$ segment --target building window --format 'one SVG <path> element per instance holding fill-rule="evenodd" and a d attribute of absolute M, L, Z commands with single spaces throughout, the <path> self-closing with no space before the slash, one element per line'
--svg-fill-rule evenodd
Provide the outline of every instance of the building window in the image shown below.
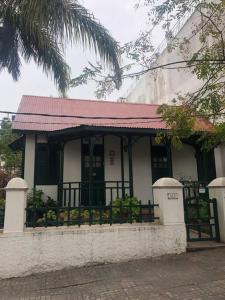
<path fill-rule="evenodd" d="M 35 173 L 36 185 L 54 185 L 58 184 L 59 174 L 59 149 L 58 145 L 52 144 L 37 144 L 36 147 L 37 147 L 36 152 L 36 158 Z"/>

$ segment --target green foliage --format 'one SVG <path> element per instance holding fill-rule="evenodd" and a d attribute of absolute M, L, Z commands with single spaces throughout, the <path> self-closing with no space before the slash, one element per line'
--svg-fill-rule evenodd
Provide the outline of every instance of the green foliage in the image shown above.
<path fill-rule="evenodd" d="M 4 118 L 1 123 L 0 138 L 0 161 L 2 161 L 3 162 L 6 169 L 15 168 L 20 168 L 21 166 L 22 156 L 20 151 L 18 152 L 13 151 L 9 146 L 9 144 L 13 142 L 18 136 L 17 134 L 12 133 L 12 129 L 11 128 L 12 123 L 8 118 Z"/>
<path fill-rule="evenodd" d="M 33 207 L 40 208 L 45 206 L 44 199 L 43 201 L 44 192 L 42 190 L 38 190 L 34 189 L 28 193 L 27 200 L 27 207 L 30 208 L 28 207 Z"/>
<path fill-rule="evenodd" d="M 5 199 L 0 199 L 0 209 L 5 209 Z"/>
<path fill-rule="evenodd" d="M 47 213 L 47 217 L 46 215 L 48 221 L 56 221 L 56 215 L 55 211 L 51 210 L 50 209 Z M 45 219 L 45 214 L 44 217 Z"/>
<path fill-rule="evenodd" d="M 131 213 L 133 217 L 140 215 L 139 214 L 139 203 L 137 198 L 135 197 L 131 198 L 126 195 L 125 199 L 116 199 L 112 201 L 112 214 L 113 220 L 116 220 L 120 218 L 128 218 L 129 216 Z M 129 219 L 127 221 L 128 223 Z M 115 206 L 117 207 L 114 207 Z"/>
<path fill-rule="evenodd" d="M 171 130 L 170 136 L 173 144 L 179 148 L 181 145 L 181 140 L 193 136 L 193 130 L 197 130 L 200 137 L 198 141 L 204 149 L 209 150 L 225 140 L 224 121 L 224 117 L 225 97 L 224 93 L 225 83 L 225 53 L 224 32 L 225 22 L 224 13 L 225 3 L 223 0 L 217 1 L 206 1 L 208 0 L 198 1 L 185 0 L 179 1 L 173 0 L 164 2 L 156 6 L 153 0 L 143 0 L 144 4 L 149 8 L 149 14 L 156 25 L 162 25 L 168 33 L 174 25 L 174 21 L 176 21 L 186 13 L 192 11 L 194 7 L 196 11 L 200 16 L 201 23 L 196 22 L 193 26 L 191 35 L 182 38 L 171 39 L 176 41 L 174 49 L 180 50 L 180 54 L 187 60 L 186 66 L 188 71 L 193 73 L 193 74 L 199 82 L 199 88 L 192 92 L 178 96 L 174 101 L 179 107 L 162 106 L 159 111 L 167 125 Z M 195 49 L 197 52 L 190 51 L 188 47 L 194 37 L 199 40 L 199 49 Z M 208 126 L 209 132 L 202 132 L 202 125 L 210 121 L 215 127 Z"/>
<path fill-rule="evenodd" d="M 176 107 L 176 106 L 163 105 L 158 108 L 158 113 L 162 115 L 164 120 L 169 128 L 170 128 L 170 133 L 161 133 L 157 135 L 156 141 L 160 143 L 161 142 L 165 139 L 171 139 L 171 142 L 173 146 L 179 149 L 182 147 L 182 139 L 188 138 L 189 137 L 195 133 L 194 129 L 195 119 L 192 115 L 192 110 L 183 106 Z"/>
<path fill-rule="evenodd" d="M 85 48 L 89 48 L 98 53 L 103 63 L 111 68 L 114 72 L 118 87 L 121 80 L 119 64 L 118 60 L 119 56 L 117 43 L 106 29 L 95 19 L 93 15 L 75 0 L 7 0 L 1 1 L 0 8 L 0 35 L 1 39 L 0 48 L 0 70 L 6 69 L 12 76 L 15 81 L 20 77 L 21 57 L 28 63 L 32 58 L 37 65 L 42 67 L 44 72 L 52 76 L 60 92 L 64 95 L 67 90 L 70 78 L 70 69 L 64 58 L 64 50 L 68 43 L 80 42 Z"/>

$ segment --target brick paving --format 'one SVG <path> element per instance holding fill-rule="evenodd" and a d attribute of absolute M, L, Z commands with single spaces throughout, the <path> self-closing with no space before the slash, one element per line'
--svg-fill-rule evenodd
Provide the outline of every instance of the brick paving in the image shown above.
<path fill-rule="evenodd" d="M 163 299 L 204 300 L 225 299 L 225 248 L 201 252 L 195 252 L 179 255 L 175 255 L 151 259 L 146 259 L 123 263 L 76 268 L 21 278 L 5 280 L 0 280 L 0 300 L 6 300 L 22 299 L 31 300 L 64 300 L 77 299 L 75 300 L 114 299 L 123 300 L 130 299 L 165 300 Z"/>

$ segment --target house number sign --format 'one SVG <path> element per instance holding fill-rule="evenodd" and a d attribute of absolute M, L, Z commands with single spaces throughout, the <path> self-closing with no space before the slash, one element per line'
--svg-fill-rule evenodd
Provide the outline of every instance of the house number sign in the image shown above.
<path fill-rule="evenodd" d="M 167 196 L 168 196 L 168 200 L 178 200 L 178 193 L 168 193 Z"/>

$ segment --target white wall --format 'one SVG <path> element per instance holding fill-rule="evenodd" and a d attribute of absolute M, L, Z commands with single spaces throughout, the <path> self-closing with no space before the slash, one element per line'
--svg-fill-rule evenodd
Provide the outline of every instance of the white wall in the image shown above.
<path fill-rule="evenodd" d="M 130 91 L 128 95 L 127 100 L 129 102 L 154 103 L 159 104 L 166 103 L 170 103 L 174 97 L 177 97 L 177 93 L 182 93 L 182 94 L 196 90 L 200 86 L 201 82 L 191 73 L 191 69 L 159 69 L 155 71 L 151 71 L 144 75 Z M 157 65 L 167 64 L 168 63 L 186 59 L 191 57 L 200 47 L 201 45 L 199 41 L 198 36 L 193 36 L 192 31 L 194 27 L 194 24 L 198 24 L 201 20 L 199 13 L 194 13 L 192 16 L 185 24 L 178 34 L 176 38 L 181 38 L 185 37 L 187 38 L 192 37 L 188 46 L 188 50 L 189 51 L 185 50 L 185 55 L 181 54 L 179 49 L 176 49 L 170 52 L 166 49 L 164 50 L 156 61 Z"/>
<path fill-rule="evenodd" d="M 47 200 L 47 197 L 49 197 L 56 201 L 57 201 L 57 197 L 58 187 L 57 185 L 36 185 L 36 189 L 38 190 L 42 190 L 44 193 L 44 200 Z"/>
<path fill-rule="evenodd" d="M 152 188 L 151 165 L 150 142 L 150 138 L 146 137 L 142 138 L 133 144 L 133 154 L 132 152 L 133 160 L 133 170 L 134 190 L 134 194 L 138 199 L 143 201 L 143 203 L 148 201 L 152 199 Z M 121 157 L 120 142 L 120 138 L 115 136 L 105 136 L 104 140 L 105 150 L 105 181 L 121 181 Z M 125 181 L 129 181 L 128 153 L 124 151 L 124 173 Z M 115 151 L 115 157 L 114 164 L 111 166 L 109 154 L 111 150 Z M 106 193 L 108 202 L 110 198 L 109 191 Z M 114 190 L 113 197 L 115 200 L 116 196 L 116 190 Z"/>
<path fill-rule="evenodd" d="M 133 168 L 134 190 L 134 194 L 138 199 L 144 201 L 142 202 L 147 204 L 148 200 L 152 200 L 152 185 L 151 162 L 150 141 L 150 137 L 144 137 L 137 141 L 133 146 Z"/>
<path fill-rule="evenodd" d="M 216 174 L 217 177 L 225 177 L 225 145 L 219 145 L 219 146 L 215 148 L 214 152 L 215 156 L 215 160 Z"/>
<path fill-rule="evenodd" d="M 35 157 L 35 135 L 33 134 L 27 134 L 26 137 L 25 148 L 25 152 L 24 171 L 24 178 L 26 181 L 30 190 L 31 189 L 34 187 L 34 175 Z"/>
<path fill-rule="evenodd" d="M 196 159 L 195 156 L 195 149 L 191 146 L 184 144 L 182 148 L 183 149 L 178 150 L 174 148 L 172 150 L 172 160 L 173 174 L 173 178 L 177 179 L 178 180 L 190 180 L 194 181 L 198 180 L 197 165 Z"/>
<path fill-rule="evenodd" d="M 82 226 L 82 228 L 75 227 L 55 229 L 57 228 L 32 230 L 19 234 L 0 234 L 0 278 L 7 278 L 57 270 L 70 267 L 75 267 L 90 264 L 119 262 L 142 258 L 153 257 L 168 254 L 178 254 L 186 251 L 186 233 L 184 225 L 171 225 L 167 226 L 146 224 L 140 225 L 135 224 L 131 225 L 109 225 Z"/>
<path fill-rule="evenodd" d="M 80 182 L 81 180 L 81 141 L 80 139 L 78 140 L 71 141 L 67 143 L 66 144 L 64 150 L 64 170 L 63 181 L 66 182 Z"/>

